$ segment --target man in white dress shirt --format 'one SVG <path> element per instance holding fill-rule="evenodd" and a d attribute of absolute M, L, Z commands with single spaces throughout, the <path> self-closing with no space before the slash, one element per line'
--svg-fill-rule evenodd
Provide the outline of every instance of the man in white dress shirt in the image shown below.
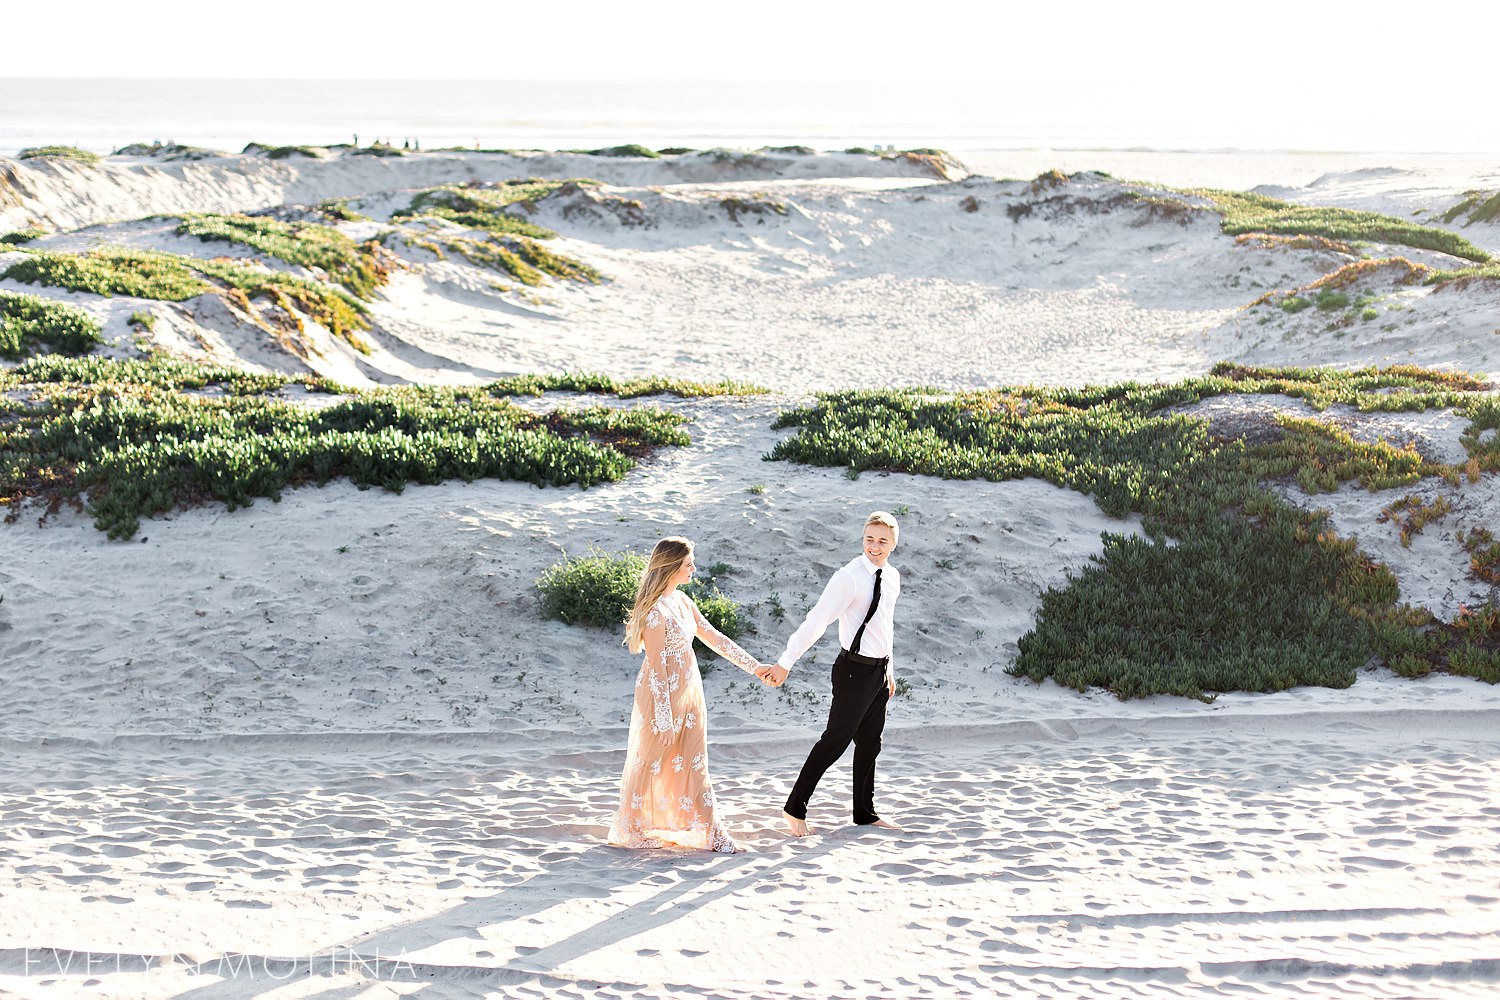
<path fill-rule="evenodd" d="M 762 676 L 776 686 L 783 682 L 794 662 L 822 636 L 829 625 L 838 620 L 841 649 L 832 667 L 832 702 L 825 731 L 810 752 L 783 809 L 792 835 L 804 836 L 811 832 L 806 822 L 807 803 L 824 772 L 841 757 L 852 741 L 855 746 L 853 766 L 853 823 L 900 829 L 876 814 L 873 801 L 875 762 L 880 750 L 888 699 L 896 693 L 892 658 L 895 605 L 900 593 L 900 573 L 887 562 L 897 543 L 899 528 L 894 517 L 883 511 L 871 512 L 863 529 L 863 554 L 836 572 L 776 663 L 763 669 Z"/>

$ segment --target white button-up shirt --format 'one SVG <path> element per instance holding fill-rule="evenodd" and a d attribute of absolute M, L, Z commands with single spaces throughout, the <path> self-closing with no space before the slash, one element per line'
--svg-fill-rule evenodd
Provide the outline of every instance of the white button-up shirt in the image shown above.
<path fill-rule="evenodd" d="M 788 670 L 821 637 L 832 622 L 838 620 L 840 644 L 845 649 L 849 649 L 868 611 L 873 596 L 876 566 L 862 553 L 834 574 L 802 624 L 793 634 L 777 663 Z M 893 657 L 894 607 L 900 592 L 900 573 L 889 562 L 882 568 L 880 603 L 865 629 L 858 653 L 872 657 Z"/>

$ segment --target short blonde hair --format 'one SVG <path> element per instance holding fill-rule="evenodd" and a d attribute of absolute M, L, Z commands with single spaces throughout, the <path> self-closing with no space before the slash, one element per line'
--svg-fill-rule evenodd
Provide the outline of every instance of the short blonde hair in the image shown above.
<path fill-rule="evenodd" d="M 868 528 L 871 524 L 878 524 L 890 528 L 892 533 L 892 540 L 893 544 L 899 541 L 899 526 L 894 516 L 886 511 L 877 510 L 870 513 L 867 518 L 864 527 Z"/>

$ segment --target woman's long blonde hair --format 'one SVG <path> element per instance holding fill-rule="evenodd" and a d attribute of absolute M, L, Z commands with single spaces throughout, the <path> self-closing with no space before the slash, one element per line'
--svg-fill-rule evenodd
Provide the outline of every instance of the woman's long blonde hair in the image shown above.
<path fill-rule="evenodd" d="M 638 587 L 632 608 L 626 622 L 626 644 L 631 653 L 640 653 L 644 647 L 644 620 L 658 600 L 671 588 L 670 581 L 680 570 L 684 562 L 693 553 L 693 543 L 684 537 L 671 536 L 662 539 L 655 545 Z"/>

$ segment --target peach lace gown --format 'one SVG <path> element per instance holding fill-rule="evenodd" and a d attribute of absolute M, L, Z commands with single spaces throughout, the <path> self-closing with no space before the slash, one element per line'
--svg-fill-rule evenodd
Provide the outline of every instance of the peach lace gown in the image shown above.
<path fill-rule="evenodd" d="M 730 662 L 753 675 L 757 661 L 707 621 L 688 596 L 674 590 L 660 598 L 644 621 L 645 656 L 637 679 L 626 761 L 621 783 L 620 803 L 609 832 L 609 844 L 631 848 L 676 846 L 732 853 L 738 847 L 719 822 L 709 773 L 706 711 L 702 680 L 691 644 L 695 635 Z M 674 738 L 664 746 L 657 736 L 670 731 Z"/>

